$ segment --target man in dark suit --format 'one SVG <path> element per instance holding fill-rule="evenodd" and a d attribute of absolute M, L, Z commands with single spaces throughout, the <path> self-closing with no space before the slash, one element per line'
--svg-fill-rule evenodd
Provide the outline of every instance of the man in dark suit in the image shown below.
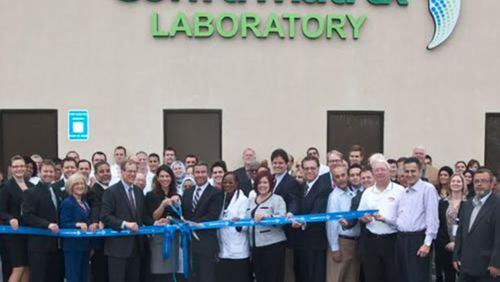
<path fill-rule="evenodd" d="M 275 149 L 271 155 L 271 163 L 276 182 L 274 188 L 274 193 L 281 196 L 285 201 L 287 208 L 287 215 L 292 215 L 300 213 L 301 188 L 298 182 L 288 172 L 288 165 L 290 161 L 288 153 L 282 149 Z M 287 245 L 285 257 L 285 278 L 287 281 L 293 279 L 294 276 L 293 271 L 293 259 L 294 237 L 295 231 L 289 226 L 283 226 L 287 237 Z"/>
<path fill-rule="evenodd" d="M 215 220 L 219 218 L 222 208 L 223 202 L 221 193 L 208 183 L 208 164 L 200 162 L 194 166 L 194 177 L 196 186 L 186 191 L 182 199 L 183 214 L 186 220 L 197 222 L 201 222 Z M 200 240 L 193 239 L 191 252 L 192 270 L 190 274 L 189 281 L 196 282 L 215 282 L 215 274 L 216 258 L 219 248 L 216 234 L 216 230 L 195 231 Z"/>
<path fill-rule="evenodd" d="M 93 165 L 95 170 L 94 174 L 96 181 L 94 185 L 90 189 L 87 195 L 88 201 L 91 208 L 91 212 L 90 216 L 92 224 L 96 224 L 99 228 L 103 228 L 103 224 L 100 215 L 102 204 L 102 199 L 105 191 L 108 187 L 111 178 L 110 165 L 104 161 L 100 161 Z M 91 263 L 92 277 L 94 282 L 104 282 L 109 281 L 108 276 L 108 267 L 107 258 L 104 251 L 103 239 L 94 238 L 91 242 L 94 250 L 94 254 L 91 258 Z"/>
<path fill-rule="evenodd" d="M 63 159 L 62 162 L 63 178 L 59 180 L 60 179 L 54 179 L 55 182 L 52 185 L 54 191 L 58 196 L 59 197 L 66 198 L 68 195 L 65 190 L 65 184 L 68 178 L 72 175 L 77 172 L 77 162 L 75 159 L 66 157 L 68 158 Z"/>
<path fill-rule="evenodd" d="M 490 169 L 485 168 L 481 168 L 474 174 L 473 183 L 476 196 L 462 205 L 459 216 L 460 220 L 456 237 L 453 264 L 456 270 L 460 272 L 460 280 L 466 282 L 473 282 L 500 281 L 500 200 L 494 194 L 492 190 L 494 188 L 493 175 Z"/>
<path fill-rule="evenodd" d="M 22 204 L 23 223 L 27 226 L 51 230 L 54 234 L 59 232 L 59 216 L 58 211 L 62 200 L 50 185 L 53 180 L 55 173 L 55 166 L 51 160 L 45 160 L 41 162 L 40 176 L 41 180 L 36 186 L 25 191 L 23 205 Z M 30 270 L 30 281 L 45 282 L 61 282 L 64 280 L 63 259 L 62 252 L 59 247 L 59 239 L 54 237 L 40 236 L 28 236 L 28 250 L 29 254 L 28 263 Z"/>
<path fill-rule="evenodd" d="M 236 175 L 240 185 L 240 188 L 244 191 L 247 196 L 250 190 L 252 190 L 252 183 L 250 169 L 251 164 L 255 162 L 256 160 L 256 156 L 255 151 L 251 148 L 246 148 L 243 152 L 242 157 L 244 165 L 234 171 L 235 175 Z"/>
<path fill-rule="evenodd" d="M 141 190 L 133 185 L 137 172 L 137 163 L 132 160 L 128 160 L 121 164 L 121 181 L 108 188 L 104 193 L 102 201 L 101 214 L 101 218 L 105 226 L 117 230 L 127 229 L 133 232 L 137 232 L 140 226 L 147 225 L 151 225 L 153 221 L 146 211 L 145 202 L 145 198 Z M 105 239 L 104 246 L 104 252 L 108 257 L 109 280 L 113 282 L 124 281 L 136 282 L 140 281 L 140 268 L 143 254 L 145 253 L 146 244 L 144 236 L 126 236 L 122 237 L 109 237 Z"/>
<path fill-rule="evenodd" d="M 294 222 L 291 226 L 295 228 L 295 245 L 294 262 L 296 282 L 324 282 L 326 277 L 326 259 L 327 241 L 325 223 L 298 223 Z M 306 181 L 303 188 L 300 214 L 307 214 L 322 213 L 326 212 L 327 204 L 329 195 L 332 190 L 330 184 L 324 181 L 319 179 L 319 160 L 314 157 L 307 157 L 302 160 L 302 167 Z"/>

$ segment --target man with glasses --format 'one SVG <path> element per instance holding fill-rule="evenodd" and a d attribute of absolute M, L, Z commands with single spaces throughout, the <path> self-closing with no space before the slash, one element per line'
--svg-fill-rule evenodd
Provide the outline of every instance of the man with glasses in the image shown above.
<path fill-rule="evenodd" d="M 494 195 L 493 189 L 495 184 L 493 180 L 493 173 L 488 168 L 481 168 L 474 174 L 473 183 L 476 195 L 465 203 L 460 210 L 459 218 L 460 218 L 458 229 L 456 236 L 453 264 L 455 269 L 460 273 L 460 278 L 465 282 L 500 281 L 500 199 Z"/>
<path fill-rule="evenodd" d="M 103 195 L 101 211 L 101 218 L 105 226 L 114 230 L 129 230 L 133 232 L 137 232 L 141 226 L 153 224 L 153 219 L 148 215 L 145 204 L 145 198 L 143 192 L 133 184 L 137 173 L 137 163 L 131 159 L 121 163 L 121 180 L 106 190 Z M 141 264 L 145 251 L 145 240 L 144 236 L 126 236 L 122 237 L 109 237 L 105 238 L 104 252 L 108 257 L 109 281 L 125 281 L 136 282 L 140 281 L 140 270 Z"/>
<path fill-rule="evenodd" d="M 326 278 L 326 259 L 327 241 L 325 223 L 301 223 L 295 222 L 291 225 L 295 229 L 294 264 L 296 281 L 301 282 L 324 282 Z M 304 172 L 305 182 L 302 192 L 300 214 L 309 214 L 322 213 L 326 212 L 328 199 L 329 195 L 332 190 L 330 184 L 322 180 L 319 176 L 319 160 L 311 155 L 302 159 L 302 168 Z"/>
<path fill-rule="evenodd" d="M 327 153 L 327 161 L 328 167 L 329 169 L 327 173 L 321 174 L 320 172 L 320 177 L 322 182 L 328 183 L 332 190 L 336 188 L 332 173 L 334 168 L 339 166 L 343 166 L 343 158 L 342 160 L 343 154 L 336 150 L 332 150 Z"/>
<path fill-rule="evenodd" d="M 320 157 L 318 149 L 314 147 L 309 147 L 306 151 L 306 156 L 318 158 L 316 159 L 320 160 Z M 322 175 L 330 172 L 330 167 L 321 163 L 320 162 L 319 171 L 319 175 Z"/>

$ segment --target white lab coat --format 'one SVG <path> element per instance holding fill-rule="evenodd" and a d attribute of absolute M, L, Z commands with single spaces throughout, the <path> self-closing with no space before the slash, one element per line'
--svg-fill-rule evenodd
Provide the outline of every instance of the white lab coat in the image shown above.
<path fill-rule="evenodd" d="M 248 233 L 245 229 L 239 231 L 234 227 L 225 227 L 227 228 L 218 229 L 217 232 L 219 243 L 219 258 L 226 259 L 244 259 L 249 257 L 249 246 Z M 248 206 L 248 199 L 241 190 L 236 191 L 227 208 L 221 212 L 220 219 L 227 220 L 231 220 L 236 217 L 242 219 L 245 217 Z"/>

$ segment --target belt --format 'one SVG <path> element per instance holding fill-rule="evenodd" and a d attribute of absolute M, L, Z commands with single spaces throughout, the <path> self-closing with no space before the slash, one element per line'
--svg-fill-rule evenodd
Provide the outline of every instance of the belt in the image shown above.
<path fill-rule="evenodd" d="M 405 236 L 403 237 L 412 236 L 420 236 L 424 235 L 425 237 L 425 231 L 427 230 L 422 230 L 418 231 L 404 232 L 398 231 L 398 236 Z"/>
<path fill-rule="evenodd" d="M 350 240 L 356 241 L 360 238 L 356 237 L 342 235 L 339 235 L 339 238 Z"/>
<path fill-rule="evenodd" d="M 389 238 L 393 238 L 395 237 L 397 233 L 381 234 L 377 234 L 373 233 L 368 230 L 366 230 L 366 234 L 368 238 L 375 238 L 382 239 Z"/>

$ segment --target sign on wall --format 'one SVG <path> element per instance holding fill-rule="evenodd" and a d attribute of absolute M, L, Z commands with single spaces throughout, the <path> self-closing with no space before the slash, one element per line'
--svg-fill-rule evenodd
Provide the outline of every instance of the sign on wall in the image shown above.
<path fill-rule="evenodd" d="M 80 109 L 76 110 L 68 110 L 68 139 L 71 141 L 85 141 L 89 139 L 89 117 L 88 110 L 83 110 Z"/>

